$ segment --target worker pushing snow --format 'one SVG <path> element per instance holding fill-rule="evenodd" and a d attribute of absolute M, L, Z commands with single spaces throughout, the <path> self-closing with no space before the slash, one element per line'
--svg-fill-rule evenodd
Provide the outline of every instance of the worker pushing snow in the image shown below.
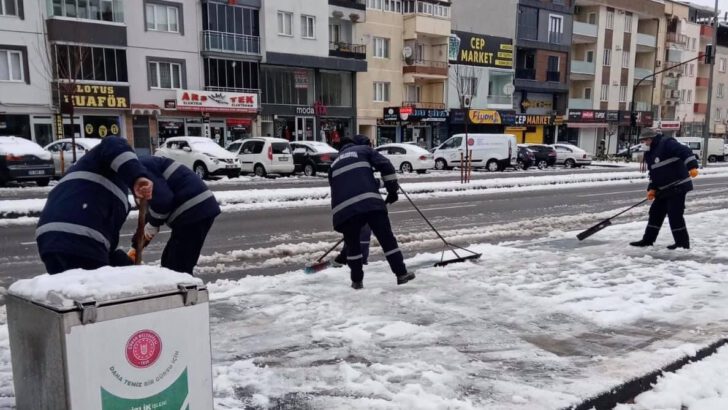
<path fill-rule="evenodd" d="M 403 257 L 391 228 L 386 205 L 398 201 L 398 184 L 395 170 L 390 161 L 369 146 L 368 136 L 356 135 L 353 139 L 346 137 L 342 139 L 342 148 L 337 159 L 333 162 L 328 175 L 331 192 L 332 217 L 334 229 L 344 235 L 344 241 L 347 248 L 347 263 L 351 271 L 352 289 L 363 289 L 363 257 L 360 241 L 361 232 L 364 225 L 369 226 L 380 244 L 391 269 L 397 277 L 397 284 L 403 284 L 415 278 L 414 273 L 408 273 Z M 380 172 L 388 193 L 386 200 L 382 199 L 372 168 Z"/>
<path fill-rule="evenodd" d="M 180 163 L 167 158 L 143 156 L 139 159 L 147 169 L 154 184 L 154 195 L 148 203 L 147 222 L 143 231 L 145 246 L 157 235 L 162 225 L 167 224 L 171 229 L 171 235 L 162 253 L 161 266 L 173 270 L 191 274 L 198 261 L 203 244 L 216 218 L 221 212 L 220 208 L 214 195 L 194 172 Z M 137 243 L 138 238 L 134 237 L 131 244 Z"/>
<path fill-rule="evenodd" d="M 39 253 L 48 273 L 55 274 L 72 269 L 80 268 L 90 270 L 106 266 L 124 266 L 133 264 L 126 254 L 118 248 L 119 234 L 131 208 L 128 200 L 129 188 L 137 198 L 151 199 L 153 190 L 153 184 L 147 172 L 125 139 L 118 137 L 107 137 L 78 161 L 51 191 L 39 219 L 35 234 Z"/>

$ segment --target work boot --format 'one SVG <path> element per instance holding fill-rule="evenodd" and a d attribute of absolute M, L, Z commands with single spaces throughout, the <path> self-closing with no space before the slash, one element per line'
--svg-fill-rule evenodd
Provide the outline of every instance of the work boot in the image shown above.
<path fill-rule="evenodd" d="M 351 287 L 356 290 L 359 290 L 363 288 L 363 282 L 352 282 Z"/>
<path fill-rule="evenodd" d="M 642 240 L 635 242 L 631 242 L 630 244 L 631 246 L 640 247 L 645 247 L 652 246 L 653 244 L 653 242 L 649 242 L 643 239 Z"/>
<path fill-rule="evenodd" d="M 397 275 L 397 284 L 400 285 L 404 284 L 414 279 L 415 279 L 415 275 L 412 271 L 402 275 Z"/>
<path fill-rule="evenodd" d="M 672 244 L 667 247 L 667 249 L 672 250 L 674 250 L 678 248 L 690 249 L 690 248 L 689 244 Z"/>

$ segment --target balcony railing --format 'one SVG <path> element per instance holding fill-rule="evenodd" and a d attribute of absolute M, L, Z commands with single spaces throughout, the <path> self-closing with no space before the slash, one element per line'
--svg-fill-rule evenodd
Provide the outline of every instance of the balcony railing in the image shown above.
<path fill-rule="evenodd" d="M 411 65 L 407 65 L 403 66 L 403 73 L 406 74 L 410 73 L 417 74 L 428 75 L 443 76 L 448 77 L 448 63 L 443 61 L 417 60 L 419 61 L 414 61 Z"/>
<path fill-rule="evenodd" d="M 573 24 L 573 34 L 578 36 L 587 37 L 592 37 L 596 39 L 598 31 L 597 25 L 582 22 L 574 21 Z"/>
<path fill-rule="evenodd" d="M 682 47 L 686 46 L 687 37 L 686 36 L 676 32 L 668 32 L 666 38 L 668 43 L 671 43 Z"/>
<path fill-rule="evenodd" d="M 351 58 L 358 59 L 366 59 L 366 45 L 358 44 L 353 44 L 341 42 L 330 42 L 329 47 L 329 55 L 333 57 Z"/>
<path fill-rule="evenodd" d="M 569 101 L 569 108 L 572 109 L 593 109 L 593 100 L 591 99 L 577 98 L 570 98 Z"/>
<path fill-rule="evenodd" d="M 634 105 L 636 111 L 650 111 L 650 103 L 648 102 L 640 101 L 636 101 Z"/>
<path fill-rule="evenodd" d="M 594 76 L 595 72 L 596 67 L 594 62 L 590 62 L 577 60 L 571 60 L 571 74 L 581 74 Z"/>
<path fill-rule="evenodd" d="M 547 71 L 546 74 L 546 80 L 549 82 L 559 82 L 561 81 L 561 77 L 560 72 L 556 71 Z"/>
<path fill-rule="evenodd" d="M 637 33 L 636 41 L 638 46 L 642 46 L 651 48 L 655 48 L 657 44 L 656 43 L 656 37 L 652 35 L 641 33 Z"/>
<path fill-rule="evenodd" d="M 212 31 L 202 31 L 203 51 L 210 51 L 259 56 L 261 55 L 260 44 L 260 37 L 256 36 L 245 35 Z"/>
<path fill-rule="evenodd" d="M 634 72 L 634 78 L 638 81 L 642 79 L 646 79 L 642 83 L 653 80 L 650 76 L 654 75 L 651 69 L 635 67 Z"/>
<path fill-rule="evenodd" d="M 549 31 L 548 36 L 549 43 L 554 44 L 559 44 L 562 42 L 563 34 L 564 33 L 553 31 Z"/>
<path fill-rule="evenodd" d="M 328 0 L 329 5 L 351 8 L 359 10 L 366 10 L 366 6 L 364 0 Z"/>
<path fill-rule="evenodd" d="M 536 74 L 535 69 L 531 69 L 519 68 L 517 69 L 516 70 L 516 78 L 518 79 L 531 80 L 535 80 L 536 76 L 534 75 Z"/>
<path fill-rule="evenodd" d="M 425 109 L 446 109 L 446 104 L 439 102 L 432 102 L 412 101 L 403 101 L 402 106 L 412 106 L 416 108 Z"/>

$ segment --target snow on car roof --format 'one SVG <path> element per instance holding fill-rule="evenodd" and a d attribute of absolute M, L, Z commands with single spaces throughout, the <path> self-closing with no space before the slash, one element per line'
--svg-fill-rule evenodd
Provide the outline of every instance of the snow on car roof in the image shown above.
<path fill-rule="evenodd" d="M 37 144 L 34 142 L 22 137 L 0 137 L 0 155 L 6 154 L 19 156 L 28 155 L 34 155 L 42 159 L 50 159 L 50 154 Z"/>

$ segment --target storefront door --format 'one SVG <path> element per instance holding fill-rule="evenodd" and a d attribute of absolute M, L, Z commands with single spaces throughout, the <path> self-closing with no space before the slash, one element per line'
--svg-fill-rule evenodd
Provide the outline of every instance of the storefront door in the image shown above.
<path fill-rule="evenodd" d="M 33 138 L 36 143 L 43 147 L 51 143 L 54 139 L 53 133 L 52 116 L 35 116 L 31 118 L 31 122 L 33 127 Z"/>
<path fill-rule="evenodd" d="M 296 117 L 296 141 L 312 141 L 316 140 L 314 133 L 315 129 L 315 117 Z"/>

